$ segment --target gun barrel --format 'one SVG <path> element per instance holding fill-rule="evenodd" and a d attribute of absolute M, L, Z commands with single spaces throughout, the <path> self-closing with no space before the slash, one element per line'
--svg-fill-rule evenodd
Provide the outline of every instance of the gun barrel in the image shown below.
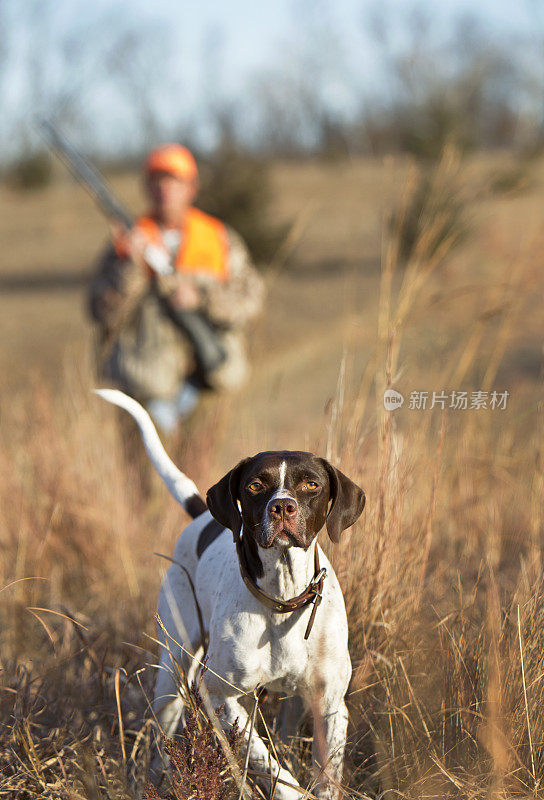
<path fill-rule="evenodd" d="M 132 217 L 117 199 L 100 174 L 55 127 L 49 120 L 41 120 L 40 128 L 50 146 L 62 161 L 71 173 L 93 198 L 107 218 L 120 222 L 129 229 L 133 226 Z"/>

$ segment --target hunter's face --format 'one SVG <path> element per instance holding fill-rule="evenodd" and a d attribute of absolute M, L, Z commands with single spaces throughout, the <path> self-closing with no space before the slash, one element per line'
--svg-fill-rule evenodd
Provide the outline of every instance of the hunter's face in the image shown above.
<path fill-rule="evenodd" d="M 164 172 L 151 173 L 147 180 L 147 190 L 150 197 L 155 216 L 166 225 L 178 226 L 184 212 L 193 201 L 197 190 L 196 182 L 184 180 Z"/>

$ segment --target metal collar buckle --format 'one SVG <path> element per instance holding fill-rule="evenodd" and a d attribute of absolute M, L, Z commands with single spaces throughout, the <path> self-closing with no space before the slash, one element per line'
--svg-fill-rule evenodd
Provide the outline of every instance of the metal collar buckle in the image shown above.
<path fill-rule="evenodd" d="M 319 583 L 326 578 L 327 572 L 325 566 L 319 570 L 319 571 L 310 582 L 310 587 L 314 590 Z"/>

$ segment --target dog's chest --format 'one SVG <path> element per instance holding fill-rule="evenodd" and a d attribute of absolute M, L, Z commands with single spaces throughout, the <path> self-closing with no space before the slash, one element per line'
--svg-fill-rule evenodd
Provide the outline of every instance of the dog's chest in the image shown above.
<path fill-rule="evenodd" d="M 221 535 L 206 551 L 197 568 L 196 587 L 206 626 L 209 631 L 209 667 L 244 691 L 252 692 L 257 686 L 266 686 L 271 689 L 294 693 L 310 686 L 315 671 L 313 667 L 319 654 L 317 643 L 321 641 L 323 623 L 329 611 L 331 586 L 326 587 L 325 595 L 309 639 L 304 638 L 312 608 L 308 606 L 301 610 L 284 614 L 275 612 L 266 607 L 248 591 L 241 578 L 238 563 L 229 538 Z M 277 587 L 266 587 L 269 593 L 276 594 Z M 298 588 L 287 586 L 287 591 L 295 594 Z M 329 583 L 334 580 L 331 571 Z M 342 628 L 341 619 L 337 627 Z M 329 566 L 322 555 L 323 562 Z"/>
<path fill-rule="evenodd" d="M 231 661 L 230 666 L 235 683 L 246 691 L 250 691 L 259 686 L 266 686 L 274 690 L 294 692 L 301 686 L 308 671 L 309 648 L 303 637 L 305 627 L 293 615 L 283 616 L 261 613 L 257 615 L 246 612 L 242 612 L 224 621 L 225 644 L 229 643 L 231 647 Z M 300 614 L 295 612 L 298 619 Z"/>

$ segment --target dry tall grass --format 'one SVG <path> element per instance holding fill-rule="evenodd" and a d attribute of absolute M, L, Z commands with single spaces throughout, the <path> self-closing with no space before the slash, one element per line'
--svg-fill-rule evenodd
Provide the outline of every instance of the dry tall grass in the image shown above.
<path fill-rule="evenodd" d="M 406 797 L 539 797 L 544 776 L 544 614 L 541 555 L 543 491 L 542 408 L 470 411 L 384 411 L 383 390 L 408 386 L 403 370 L 404 336 L 407 324 L 417 324 L 417 301 L 432 273 L 448 255 L 451 242 L 446 234 L 431 255 L 424 238 L 411 249 L 411 261 L 398 277 L 399 239 L 394 237 L 384 249 L 376 349 L 357 392 L 348 392 L 349 370 L 343 366 L 328 424 L 327 456 L 366 488 L 368 503 L 363 518 L 336 549 L 324 542 L 342 583 L 348 611 L 354 673 L 348 699 L 351 719 L 344 793 L 347 797 L 383 797 L 387 792 Z M 71 369 L 57 398 L 41 384 L 13 410 L 0 453 L 1 594 L 0 797 L 131 797 L 143 784 L 152 735 L 146 716 L 153 678 L 153 613 L 162 565 L 152 552 L 168 552 L 184 520 L 148 468 L 133 430 L 90 395 L 89 369 Z M 466 328 L 455 357 L 445 360 L 426 389 L 492 389 L 524 292 L 523 263 L 510 270 L 518 305 L 510 303 L 486 338 L 486 368 L 474 372 L 483 337 L 481 318 Z M 221 466 L 214 457 L 215 422 L 200 426 L 176 458 L 204 489 Z M 419 235 L 433 242 L 442 218 L 431 209 Z M 308 746 L 303 738 L 288 756 L 308 775 Z M 495 284 L 481 297 L 482 309 L 498 307 Z"/>

